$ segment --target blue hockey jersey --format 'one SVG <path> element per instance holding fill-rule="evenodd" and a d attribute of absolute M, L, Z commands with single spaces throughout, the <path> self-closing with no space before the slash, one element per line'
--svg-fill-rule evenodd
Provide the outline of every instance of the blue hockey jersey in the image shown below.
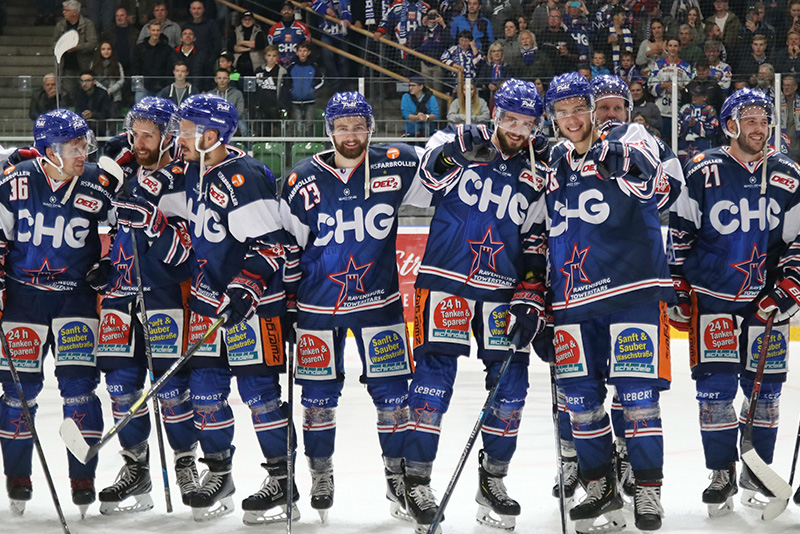
<path fill-rule="evenodd" d="M 800 276 L 800 244 L 797 239 L 800 228 L 800 170 L 797 164 L 784 155 L 773 152 L 767 158 L 766 177 L 768 186 L 765 194 L 761 195 L 762 181 L 762 159 L 749 163 L 739 161 L 729 153 L 729 147 L 710 149 L 696 156 L 685 165 L 686 187 L 670 212 L 671 266 L 675 274 L 684 276 L 694 289 L 700 309 L 724 313 L 745 313 L 755 311 L 757 296 L 771 286 L 782 270 L 795 270 L 795 276 Z"/>
<path fill-rule="evenodd" d="M 543 189 L 548 167 L 538 162 L 533 173 L 527 149 L 511 157 L 499 154 L 488 165 L 474 165 L 465 168 L 456 166 L 441 176 L 433 169 L 443 147 L 431 147 L 423 156 L 421 177 L 424 185 L 433 193 L 433 203 L 436 208 L 431 224 L 428 241 L 416 282 L 416 287 L 446 292 L 473 300 L 509 300 L 517 284 L 531 272 L 543 274 L 545 270 L 544 251 L 545 209 Z"/>
<path fill-rule="evenodd" d="M 614 127 L 606 133 L 606 139 L 615 139 L 641 152 L 655 164 L 655 172 L 603 181 L 599 178 L 590 154 L 585 157 L 576 153 L 573 143 L 568 141 L 554 147 L 550 162 L 551 170 L 547 188 L 547 208 L 550 222 L 548 244 L 555 324 L 573 323 L 657 300 L 673 302 L 674 296 L 659 220 L 656 186 L 662 178 L 663 168 L 658 158 L 660 151 L 653 138 L 636 123 Z"/>
<path fill-rule="evenodd" d="M 373 324 L 402 316 L 403 308 L 399 290 L 396 257 L 396 243 L 398 210 L 402 203 L 427 208 L 430 204 L 430 196 L 417 178 L 419 155 L 415 149 L 405 144 L 369 146 L 369 193 L 368 197 L 363 161 L 353 169 L 338 169 L 333 166 L 334 151 L 326 151 L 304 160 L 293 169 L 282 192 L 281 216 L 291 243 L 285 276 L 288 294 L 296 294 L 299 319 L 307 328 L 326 329 L 363 324 L 366 320 Z"/>
<path fill-rule="evenodd" d="M 66 291 L 89 288 L 85 281 L 86 274 L 100 257 L 101 249 L 98 226 L 109 218 L 112 198 L 119 185 L 113 176 L 100 172 L 95 164 L 86 162 L 83 175 L 66 181 L 55 181 L 44 172 L 44 160 L 36 157 L 4 170 L 0 186 L 0 253 L 5 255 L 6 276 L 10 279 L 36 289 L 52 291 Z M 77 180 L 65 203 L 70 185 L 73 180 Z"/>

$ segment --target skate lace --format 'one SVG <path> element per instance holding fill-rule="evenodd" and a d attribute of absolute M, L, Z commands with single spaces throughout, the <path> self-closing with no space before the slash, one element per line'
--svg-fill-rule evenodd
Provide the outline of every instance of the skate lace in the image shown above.
<path fill-rule="evenodd" d="M 329 496 L 334 492 L 334 487 L 332 473 L 326 472 L 322 473 L 312 473 L 312 482 L 311 497 L 324 497 Z"/>
<path fill-rule="evenodd" d="M 418 485 L 409 490 L 409 495 L 414 501 L 417 507 L 422 511 L 432 508 L 437 506 L 435 497 L 434 497 L 432 488 L 428 485 Z"/>
<path fill-rule="evenodd" d="M 660 501 L 659 488 L 658 486 L 637 485 L 635 500 L 635 506 L 636 510 L 639 515 L 652 514 L 658 515 L 663 517 L 664 511 Z"/>
<path fill-rule="evenodd" d="M 279 481 L 276 477 L 268 476 L 264 481 L 261 488 L 257 493 L 252 496 L 252 498 L 265 498 L 273 496 L 279 495 L 282 491 Z"/>
<path fill-rule="evenodd" d="M 730 475 L 728 470 L 714 470 L 710 477 L 712 481 L 708 489 L 711 490 L 722 490 L 727 487 L 730 482 Z"/>
<path fill-rule="evenodd" d="M 603 496 L 606 490 L 606 478 L 600 478 L 602 479 L 588 481 L 586 488 L 586 497 L 583 502 L 588 503 L 594 502 L 600 500 Z"/>
<path fill-rule="evenodd" d="M 487 482 L 488 488 L 491 494 L 500 501 L 512 501 L 508 494 L 502 478 L 498 477 L 488 477 Z"/>
<path fill-rule="evenodd" d="M 203 472 L 200 484 L 197 490 L 197 494 L 210 495 L 215 494 L 222 486 L 224 481 L 223 477 L 223 473 L 218 473 L 208 470 Z"/>
<path fill-rule="evenodd" d="M 193 461 L 189 462 L 180 462 L 176 467 L 176 481 L 182 492 L 189 490 L 193 490 L 197 485 L 199 476 Z"/>
<path fill-rule="evenodd" d="M 388 480 L 392 487 L 393 491 L 395 495 L 402 495 L 405 491 L 405 487 L 403 475 L 399 473 L 386 474 L 387 481 Z"/>
<path fill-rule="evenodd" d="M 621 459 L 620 462 L 620 484 L 624 485 L 632 482 L 634 477 L 631 463 L 626 459 Z"/>
<path fill-rule="evenodd" d="M 562 463 L 564 483 L 565 486 L 568 486 L 577 482 L 578 476 L 578 465 L 576 461 L 568 461 Z M 556 477 L 556 481 L 558 484 L 558 477 Z"/>
<path fill-rule="evenodd" d="M 135 464 L 126 464 L 121 468 L 113 485 L 108 489 L 119 490 L 125 488 L 135 481 L 138 475 L 138 466 Z"/>

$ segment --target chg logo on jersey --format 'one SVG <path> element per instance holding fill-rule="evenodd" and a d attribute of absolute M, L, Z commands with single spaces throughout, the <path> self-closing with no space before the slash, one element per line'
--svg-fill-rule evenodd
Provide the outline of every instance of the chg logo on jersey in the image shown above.
<path fill-rule="evenodd" d="M 430 324 L 429 341 L 436 341 L 453 342 L 463 344 L 469 344 L 470 323 L 473 316 L 471 301 L 455 296 L 432 292 L 430 300 L 432 308 Z"/>
<path fill-rule="evenodd" d="M 739 363 L 739 341 L 738 337 L 739 331 L 731 315 L 701 315 L 700 320 L 701 347 L 700 354 L 700 363 Z"/>
<path fill-rule="evenodd" d="M 764 369 L 764 373 L 785 373 L 787 369 L 788 339 L 788 324 L 773 328 L 769 341 Z M 764 338 L 764 326 L 750 326 L 748 329 L 748 339 L 751 340 L 749 354 L 746 367 L 747 371 L 756 372 Z"/>
<path fill-rule="evenodd" d="M 326 380 L 336 376 L 335 361 L 332 345 L 332 335 L 330 331 L 309 331 L 298 329 L 297 353 L 298 357 L 296 375 L 298 379 L 319 380 Z"/>
<path fill-rule="evenodd" d="M 6 329 L 5 333 L 9 348 L 13 356 L 15 367 L 20 372 L 40 372 L 42 360 L 41 355 L 43 344 L 43 340 L 47 333 L 47 328 L 44 327 L 42 332 L 37 332 L 36 327 L 24 325 L 16 325 L 12 323 L 7 324 L 4 322 Z M 8 369 L 9 366 L 4 349 L 0 361 L 0 368 Z"/>
<path fill-rule="evenodd" d="M 258 344 L 258 338 L 253 324 L 257 325 L 258 317 L 254 316 L 247 321 L 241 322 L 229 328 L 225 328 L 225 342 L 227 349 L 228 361 L 231 366 L 237 366 L 257 363 L 261 360 Z"/>
<path fill-rule="evenodd" d="M 95 362 L 95 329 L 99 321 L 91 321 L 95 324 L 90 326 L 89 319 L 74 318 L 54 322 L 56 349 L 56 365 L 84 365 L 93 366 Z"/>
<path fill-rule="evenodd" d="M 555 371 L 556 375 L 560 378 L 567 378 L 584 376 L 588 375 L 583 343 L 579 325 L 569 325 L 556 329 L 554 333 Z"/>
<path fill-rule="evenodd" d="M 616 377 L 647 377 L 658 378 L 657 329 L 652 325 L 627 325 L 623 324 L 611 326 L 612 346 L 612 355 L 610 375 Z"/>
<path fill-rule="evenodd" d="M 366 328 L 362 331 L 366 349 L 367 378 L 375 378 L 404 375 L 410 375 L 410 364 L 408 356 L 405 323 L 399 324 L 387 327 Z"/>
<path fill-rule="evenodd" d="M 506 331 L 509 309 L 509 304 L 498 304 L 484 303 L 483 310 L 484 339 L 485 348 L 490 350 L 507 349 L 510 345 L 510 341 L 506 335 Z"/>
<path fill-rule="evenodd" d="M 176 357 L 180 355 L 181 343 L 182 337 L 181 324 L 174 318 L 181 315 L 181 310 L 175 310 L 171 312 L 161 312 L 151 313 L 148 318 L 151 348 L 154 357 Z"/>

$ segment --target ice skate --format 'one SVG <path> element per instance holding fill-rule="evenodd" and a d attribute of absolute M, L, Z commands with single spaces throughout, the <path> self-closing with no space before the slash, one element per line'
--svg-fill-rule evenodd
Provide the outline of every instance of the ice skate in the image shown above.
<path fill-rule="evenodd" d="M 231 459 L 219 460 L 204 458 L 199 460 L 209 467 L 203 474 L 199 487 L 190 496 L 190 503 L 195 521 L 202 522 L 222 517 L 234 511 L 232 496 L 235 491 L 231 473 L 232 465 Z"/>
<path fill-rule="evenodd" d="M 7 477 L 7 482 L 6 484 L 10 508 L 12 512 L 15 516 L 22 516 L 25 510 L 26 504 L 32 497 L 32 483 L 30 477 Z"/>
<path fill-rule="evenodd" d="M 661 528 L 664 515 L 664 511 L 660 499 L 662 481 L 656 481 L 636 483 L 635 487 L 634 508 L 635 525 L 637 529 L 644 531 L 653 531 Z"/>
<path fill-rule="evenodd" d="M 774 494 L 767 489 L 750 470 L 746 464 L 744 464 L 739 479 L 739 485 L 742 490 L 741 503 L 745 506 L 753 509 L 764 510 L 771 500 L 775 498 Z"/>
<path fill-rule="evenodd" d="M 175 454 L 175 463 L 176 483 L 180 491 L 183 504 L 189 506 L 191 502 L 191 493 L 197 490 L 199 483 L 199 476 L 196 466 L 194 450 Z"/>
<path fill-rule="evenodd" d="M 287 466 L 285 462 L 279 464 L 271 465 L 265 463 L 261 464 L 269 473 L 259 491 L 243 500 L 242 505 L 244 512 L 243 523 L 252 526 L 286 521 L 287 517 L 286 511 L 288 482 Z M 299 520 L 301 516 L 300 511 L 293 503 L 292 522 Z M 292 479 L 293 488 L 292 495 L 292 502 L 296 503 L 299 499 L 298 489 Z"/>
<path fill-rule="evenodd" d="M 577 458 L 577 456 L 567 457 L 562 456 L 561 465 L 561 476 L 563 476 L 565 504 L 565 509 L 568 510 L 573 507 L 576 492 L 580 482 Z M 556 475 L 555 483 L 552 489 L 552 493 L 553 497 L 559 498 L 560 494 L 560 490 L 559 475 Z"/>
<path fill-rule="evenodd" d="M 622 514 L 623 502 L 616 488 L 616 482 L 613 474 L 608 474 L 604 477 L 597 480 L 585 480 L 586 497 L 577 505 L 570 510 L 570 519 L 574 521 L 577 534 L 597 533 L 601 532 L 608 533 L 621 531 L 626 525 L 625 520 Z"/>
<path fill-rule="evenodd" d="M 318 511 L 322 524 L 326 523 L 329 509 L 332 507 L 334 494 L 334 490 L 333 469 L 327 469 L 325 470 L 311 470 L 312 483 L 311 494 L 311 507 Z"/>
<path fill-rule="evenodd" d="M 146 511 L 153 509 L 153 501 L 150 495 L 152 489 L 147 452 L 138 458 L 131 451 L 123 450 L 121 453 L 126 463 L 121 469 L 114 484 L 102 490 L 99 495 L 100 504 L 100 513 L 104 515 L 113 515 Z M 122 502 L 132 497 L 134 502 L 123 506 Z"/>
<path fill-rule="evenodd" d="M 406 475 L 404 480 L 406 508 L 408 512 L 416 523 L 415 534 L 426 534 L 438 511 L 439 507 L 433 494 L 433 490 L 430 486 L 430 477 L 421 477 Z M 437 527 L 436 534 L 441 533 L 441 527 Z M 444 521 L 443 515 L 440 521 Z"/>
<path fill-rule="evenodd" d="M 520 505 L 509 496 L 503 482 L 504 476 L 496 476 L 491 474 L 480 465 L 479 470 L 479 488 L 475 499 L 479 506 L 476 518 L 478 523 L 488 526 L 513 532 L 516 524 L 516 518 L 520 513 Z"/>
<path fill-rule="evenodd" d="M 623 501 L 625 508 L 631 511 L 634 511 L 634 500 L 636 495 L 637 487 L 627 452 L 627 446 L 618 444 L 615 453 L 615 462 L 616 474 L 621 497 Z"/>
<path fill-rule="evenodd" d="M 703 502 L 707 504 L 709 518 L 720 517 L 732 512 L 734 506 L 732 496 L 738 492 L 738 488 L 736 482 L 736 470 L 735 463 L 731 463 L 727 469 L 713 471 L 711 477 L 712 483 L 703 491 L 702 498 Z"/>
<path fill-rule="evenodd" d="M 385 469 L 385 475 L 387 486 L 386 493 L 386 497 L 390 502 L 390 512 L 393 517 L 405 521 L 414 522 L 413 518 L 406 509 L 404 477 L 403 473 L 395 473 Z"/>
<path fill-rule="evenodd" d="M 70 479 L 71 484 L 72 500 L 74 504 L 78 506 L 82 520 L 85 516 L 89 506 L 94 502 L 96 498 L 94 484 L 94 479 Z"/>

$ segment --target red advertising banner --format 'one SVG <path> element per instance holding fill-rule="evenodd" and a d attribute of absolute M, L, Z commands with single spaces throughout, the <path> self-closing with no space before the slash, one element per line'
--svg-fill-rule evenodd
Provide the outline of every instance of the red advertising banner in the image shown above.
<path fill-rule="evenodd" d="M 426 245 L 428 233 L 428 227 L 399 227 L 397 241 L 397 263 L 399 275 L 399 284 L 404 306 L 404 317 L 406 322 L 413 323 L 414 319 L 414 286 Z"/>

